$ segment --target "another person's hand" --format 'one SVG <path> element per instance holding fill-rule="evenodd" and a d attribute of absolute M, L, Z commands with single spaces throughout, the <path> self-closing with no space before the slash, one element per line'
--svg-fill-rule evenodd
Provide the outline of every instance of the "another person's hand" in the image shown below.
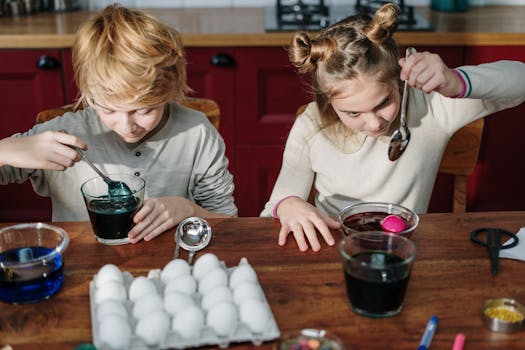
<path fill-rule="evenodd" d="M 88 146 L 76 136 L 56 131 L 47 131 L 42 133 L 29 136 L 2 139 L 0 142 L 0 165 L 8 165 L 19 168 L 57 170 L 61 171 L 74 165 L 81 158 L 71 146 L 78 147 L 85 150 Z"/>
<path fill-rule="evenodd" d="M 283 201 L 278 208 L 278 215 L 282 226 L 279 233 L 278 244 L 282 246 L 286 243 L 287 236 L 292 232 L 300 251 L 308 251 L 308 243 L 314 251 L 319 251 L 321 246 L 317 236 L 318 231 L 328 245 L 334 245 L 335 241 L 329 229 L 340 229 L 339 222 L 322 213 L 315 207 L 301 199 L 296 197 L 292 197 Z"/>
<path fill-rule="evenodd" d="M 427 93 L 434 91 L 448 97 L 453 97 L 459 95 L 462 89 L 461 81 L 451 69 L 447 67 L 439 55 L 428 52 L 416 52 L 407 59 L 403 58 L 398 61 L 402 68 L 400 76 L 401 80 L 408 80 L 408 84 L 421 90 Z"/>
<path fill-rule="evenodd" d="M 193 216 L 194 212 L 194 204 L 189 200 L 182 197 L 175 196 L 154 198 L 146 200 L 141 208 L 135 215 L 133 219 L 136 225 L 128 233 L 131 243 L 136 243 L 142 239 L 148 241 L 168 230 L 176 226 L 179 222 L 188 217 Z"/>

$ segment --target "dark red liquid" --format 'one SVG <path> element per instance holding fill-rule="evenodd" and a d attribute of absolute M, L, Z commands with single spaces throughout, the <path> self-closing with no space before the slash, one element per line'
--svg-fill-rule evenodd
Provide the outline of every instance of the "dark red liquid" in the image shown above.
<path fill-rule="evenodd" d="M 401 263 L 403 259 L 395 255 L 376 252 L 367 252 L 358 254 L 352 257 L 354 261 L 352 264 L 354 271 L 350 271 L 349 266 L 345 266 L 345 277 L 348 297 L 353 307 L 371 313 L 378 314 L 382 314 L 398 310 L 402 305 L 409 280 L 410 274 L 410 269 L 408 265 L 400 267 L 398 266 L 394 269 L 389 269 L 388 265 Z M 373 260 L 380 261 L 384 261 L 385 268 L 381 268 L 363 269 L 354 274 L 355 268 L 363 263 L 370 264 Z"/>
<path fill-rule="evenodd" d="M 361 213 L 358 213 L 351 215 L 344 220 L 344 226 L 348 229 L 355 231 L 381 231 L 388 232 L 381 227 L 381 223 L 384 218 L 390 214 L 382 212 L 365 212 Z M 410 227 L 410 225 L 404 217 L 399 217 L 404 221 L 406 229 Z"/>

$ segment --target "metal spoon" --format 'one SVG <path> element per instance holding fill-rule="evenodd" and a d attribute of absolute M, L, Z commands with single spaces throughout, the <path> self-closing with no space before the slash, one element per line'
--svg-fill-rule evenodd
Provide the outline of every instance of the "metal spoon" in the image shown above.
<path fill-rule="evenodd" d="M 76 151 L 87 164 L 107 183 L 108 187 L 108 191 L 109 197 L 127 196 L 131 196 L 133 193 L 129 187 L 124 182 L 112 180 L 95 166 L 85 155 L 82 150 L 76 147 L 73 147 Z"/>
<path fill-rule="evenodd" d="M 204 249 L 210 242 L 212 235 L 211 228 L 207 222 L 203 219 L 198 217 L 190 217 L 180 222 L 177 228 L 175 239 L 176 243 L 175 257 L 178 257 L 179 246 L 188 251 L 189 251 L 188 264 L 192 263 L 195 252 Z"/>
<path fill-rule="evenodd" d="M 402 155 L 408 144 L 410 140 L 410 132 L 407 125 L 407 120 L 406 111 L 407 107 L 408 87 L 408 80 L 405 80 L 404 84 L 402 100 L 400 115 L 400 126 L 393 134 L 390 143 L 388 151 L 388 156 L 391 161 L 395 161 Z M 406 48 L 406 53 L 405 57 L 407 58 L 417 51 L 412 47 Z"/>

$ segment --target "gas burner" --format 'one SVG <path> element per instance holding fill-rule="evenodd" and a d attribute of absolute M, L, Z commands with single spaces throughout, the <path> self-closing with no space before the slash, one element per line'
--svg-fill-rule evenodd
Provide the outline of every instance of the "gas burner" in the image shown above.
<path fill-rule="evenodd" d="M 400 7 L 401 11 L 398 23 L 398 31 L 430 31 L 432 28 L 428 19 L 415 11 L 413 6 L 405 6 L 404 0 L 392 1 L 357 0 L 356 5 L 336 5 L 328 6 L 324 4 L 324 0 L 313 1 L 299 0 L 277 0 L 277 5 L 274 7 L 269 7 L 265 8 L 265 29 L 270 32 L 281 31 L 296 31 L 300 30 L 315 31 L 322 29 L 332 24 L 349 16 L 364 13 L 372 15 L 384 4 L 390 2 L 394 2 Z"/>
<path fill-rule="evenodd" d="M 306 3 L 300 0 L 287 2 L 282 0 L 278 0 L 276 8 L 277 10 L 276 17 L 278 26 L 284 30 L 288 27 L 293 28 L 298 28 L 306 30 L 325 27 L 329 24 L 328 21 L 329 11 L 323 0 L 316 2 L 310 2 Z"/>
<path fill-rule="evenodd" d="M 414 10 L 414 6 L 407 6 L 404 4 L 404 0 L 396 1 L 369 0 L 357 0 L 355 7 L 357 13 L 363 13 L 365 14 L 374 15 L 379 8 L 385 4 L 390 3 L 394 3 L 398 5 L 401 12 L 398 21 L 398 25 L 413 25 L 417 23 L 415 17 Z"/>

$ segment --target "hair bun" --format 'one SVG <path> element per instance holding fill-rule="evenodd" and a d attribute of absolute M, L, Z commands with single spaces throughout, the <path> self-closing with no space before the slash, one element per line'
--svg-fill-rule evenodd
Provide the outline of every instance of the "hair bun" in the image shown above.
<path fill-rule="evenodd" d="M 400 8 L 395 4 L 391 3 L 387 3 L 377 10 L 374 17 L 373 22 L 363 28 L 364 33 L 370 41 L 377 45 L 379 45 L 389 38 L 397 31 L 398 19 L 401 12 Z"/>

